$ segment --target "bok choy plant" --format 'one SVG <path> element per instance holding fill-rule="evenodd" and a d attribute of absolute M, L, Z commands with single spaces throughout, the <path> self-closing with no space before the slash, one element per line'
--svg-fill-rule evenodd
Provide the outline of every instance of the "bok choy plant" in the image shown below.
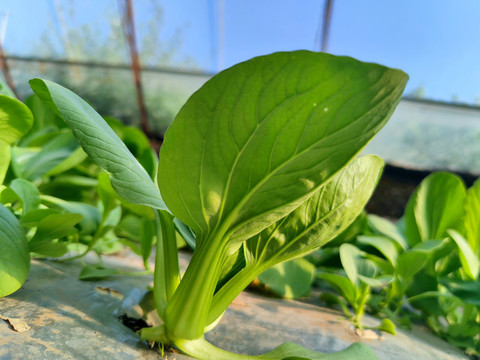
<path fill-rule="evenodd" d="M 150 206 L 155 209 L 157 238 L 154 289 L 155 304 L 163 324 L 141 330 L 141 338 L 175 346 L 186 353 L 200 359 L 284 359 L 291 358 L 314 359 L 375 359 L 373 352 L 364 344 L 354 344 L 336 355 L 321 354 L 287 343 L 267 354 L 255 356 L 233 354 L 218 348 L 204 340 L 204 333 L 214 327 L 235 297 L 259 274 L 275 264 L 305 255 L 332 239 L 342 231 L 359 215 L 375 187 L 384 164 L 377 156 L 355 157 L 387 121 L 401 97 L 407 78 L 404 72 L 347 58 L 305 51 L 272 54 L 252 59 L 219 73 L 200 88 L 184 105 L 167 131 L 160 153 L 157 181 L 158 187 L 102 118 L 85 102 L 67 89 L 46 80 L 35 79 L 30 82 L 35 93 L 63 117 L 94 162 L 110 174 L 112 186 L 120 196 L 133 203 Z M 175 238 L 175 229 L 188 237 L 195 233 L 195 251 L 186 272 L 180 276 Z"/>

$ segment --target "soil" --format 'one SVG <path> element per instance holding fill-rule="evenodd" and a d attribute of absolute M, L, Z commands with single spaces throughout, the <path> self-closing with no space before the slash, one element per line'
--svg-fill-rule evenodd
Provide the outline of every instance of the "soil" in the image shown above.
<path fill-rule="evenodd" d="M 137 323 L 129 316 L 129 327 L 124 326 L 117 318 L 128 313 L 135 314 L 137 310 L 133 304 L 139 304 L 152 280 L 151 276 L 115 277 L 93 282 L 79 281 L 77 277 L 84 262 L 99 261 L 94 257 L 87 257 L 79 261 L 64 263 L 52 261 L 32 260 L 32 268 L 26 283 L 19 291 L 0 300 L 1 313 L 4 318 L 22 320 L 29 328 L 21 332 L 15 331 L 7 321 L 0 320 L 0 359 L 113 359 L 138 359 L 151 360 L 161 358 L 160 354 L 139 339 L 135 332 Z M 413 332 L 399 330 L 396 336 L 384 334 L 380 337 L 367 337 L 357 333 L 348 320 L 340 312 L 301 302 L 269 298 L 244 291 L 230 306 L 218 327 L 206 335 L 207 339 L 220 347 L 234 352 L 256 354 L 268 351 L 286 341 L 292 341 L 311 349 L 323 352 L 337 351 L 357 341 L 362 341 L 372 348 L 380 360 L 439 360 L 468 359 L 459 350 L 436 337 L 424 328 L 414 328 Z M 104 265 L 126 271 L 143 271 L 143 264 L 140 258 L 131 254 L 122 256 L 104 256 Z M 171 352 L 166 354 L 167 359 L 187 360 L 192 358 Z M 365 316 L 365 326 L 376 326 L 379 321 L 369 316 Z M 184 269 L 190 257 L 186 254 L 180 254 L 180 266 Z"/>

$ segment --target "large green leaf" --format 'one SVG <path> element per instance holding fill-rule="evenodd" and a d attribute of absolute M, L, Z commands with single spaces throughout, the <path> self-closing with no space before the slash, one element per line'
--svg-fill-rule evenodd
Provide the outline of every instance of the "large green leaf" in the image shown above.
<path fill-rule="evenodd" d="M 138 205 L 126 200 L 118 195 L 113 188 L 108 174 L 104 173 L 100 173 L 98 176 L 98 186 L 97 190 L 101 196 L 102 202 L 108 198 L 110 198 L 109 202 L 113 202 L 113 198 L 119 200 L 123 207 L 127 209 L 131 212 L 135 214 L 152 220 L 155 218 L 154 211 L 151 207 L 143 205 Z"/>
<path fill-rule="evenodd" d="M 272 225 L 245 243 L 246 259 L 246 266 L 222 288 L 215 296 L 210 317 L 210 322 L 223 311 L 233 299 L 249 282 L 266 269 L 280 262 L 304 255 L 325 244 L 339 234 L 353 222 L 361 211 L 372 194 L 381 172 L 384 162 L 376 156 L 365 156 L 354 161 L 344 169 L 307 201 L 283 219 Z"/>
<path fill-rule="evenodd" d="M 470 246 L 476 255 L 480 258 L 480 192 L 480 180 L 477 180 L 472 187 L 467 190 L 465 205 L 465 214 L 464 221 L 466 234 L 466 238 Z"/>
<path fill-rule="evenodd" d="M 464 204 L 466 193 L 465 187 L 461 179 L 457 176 L 451 173 L 439 172 L 431 175 L 426 178 L 415 191 L 409 200 L 405 213 L 405 228 L 408 241 L 412 246 L 422 241 L 434 239 L 441 239 L 447 237 L 447 229 L 461 230 Z"/>
<path fill-rule="evenodd" d="M 159 169 L 159 185 L 166 204 L 179 219 L 188 225 L 198 234 L 212 232 L 215 228 L 232 233 L 236 231 L 235 238 L 244 239 L 258 232 L 290 212 L 314 192 L 347 163 L 385 124 L 399 100 L 407 79 L 405 73 L 373 64 L 363 63 L 347 57 L 337 57 L 322 53 L 297 51 L 288 53 L 277 53 L 252 59 L 219 73 L 191 97 L 180 111 L 167 132 L 161 149 Z"/>
<path fill-rule="evenodd" d="M 296 257 L 302 256 L 323 245 L 334 238 L 352 223 L 364 207 L 373 192 L 383 169 L 383 161 L 375 156 L 365 156 L 357 159 L 338 174 L 325 186 L 320 189 L 317 193 L 286 217 L 256 236 L 248 240 L 246 244 L 256 263 L 265 266 L 271 266 L 276 263 Z"/>
<path fill-rule="evenodd" d="M 148 174 L 102 117 L 83 100 L 68 89 L 47 80 L 33 79 L 30 84 L 35 93 L 48 105 L 56 109 L 72 129 L 74 134 L 86 152 L 96 164 L 110 174 L 113 188 L 124 198 L 132 203 L 151 206 L 163 210 L 167 210 L 157 187 L 153 182 Z"/>
<path fill-rule="evenodd" d="M 167 205 L 175 216 L 192 228 L 196 235 L 196 249 L 185 275 L 167 307 L 165 321 L 170 335 L 193 339 L 203 335 L 206 318 L 219 277 L 222 272 L 223 258 L 243 241 L 267 228 L 296 209 L 353 159 L 386 122 L 400 98 L 408 77 L 402 72 L 374 64 L 362 63 L 354 59 L 304 51 L 277 53 L 252 59 L 217 74 L 189 98 L 166 133 L 160 154 L 158 183 Z M 286 259 L 313 249 L 308 247 L 314 243 L 307 241 L 287 249 Z"/>
<path fill-rule="evenodd" d="M 22 228 L 17 219 L 7 208 L 0 204 L 0 293 L 0 297 L 8 295 L 19 289 L 26 279 L 30 268 L 30 257 L 26 238 Z"/>
<path fill-rule="evenodd" d="M 110 117 L 104 117 L 104 118 L 108 124 L 115 132 L 125 144 L 127 147 L 145 169 L 153 180 L 156 176 L 158 158 L 151 146 L 148 137 L 139 129 L 132 126 L 125 126 L 120 120 Z"/>

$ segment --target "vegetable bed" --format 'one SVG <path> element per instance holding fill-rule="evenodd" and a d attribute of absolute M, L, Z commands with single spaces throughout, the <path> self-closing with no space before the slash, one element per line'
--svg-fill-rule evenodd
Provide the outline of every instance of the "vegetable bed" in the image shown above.
<path fill-rule="evenodd" d="M 0 315 L 5 319 L 17 319 L 18 333 L 6 320 L 0 321 L 0 359 L 7 359 L 140 359 L 160 359 L 160 352 L 150 347 L 121 322 L 122 315 L 137 316 L 141 313 L 136 305 L 146 292 L 144 284 L 152 283 L 152 276 L 130 277 L 111 277 L 104 280 L 84 282 L 77 279 L 82 267 L 81 261 L 61 263 L 56 261 L 40 261 L 34 260 L 28 280 L 20 290 L 11 296 L 0 299 Z M 430 334 L 428 330 L 416 327 L 411 332 L 399 330 L 395 336 L 386 333 L 374 338 L 361 338 L 356 333 L 348 320 L 339 312 L 301 302 L 269 298 L 244 291 L 232 304 L 218 327 L 207 334 L 207 338 L 218 346 L 234 352 L 254 354 L 266 352 L 286 341 L 292 341 L 314 350 L 325 352 L 338 351 L 358 340 L 370 345 L 380 360 L 430 359 L 434 360 L 467 359 L 459 350 Z M 130 271 L 140 271 L 144 265 L 138 256 L 126 253 L 121 256 L 104 256 L 104 264 L 109 267 Z M 188 356 L 166 352 L 166 359 L 192 359 Z M 188 261 L 188 255 L 180 254 L 180 264 L 183 269 Z M 378 320 L 367 316 L 364 323 L 370 325 L 378 324 Z M 96 263 L 98 259 L 89 255 L 85 260 L 90 263 Z"/>

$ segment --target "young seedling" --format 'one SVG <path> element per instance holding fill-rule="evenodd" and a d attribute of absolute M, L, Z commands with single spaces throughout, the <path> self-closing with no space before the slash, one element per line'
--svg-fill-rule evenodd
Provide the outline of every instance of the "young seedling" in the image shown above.
<path fill-rule="evenodd" d="M 344 312 L 351 320 L 354 326 L 359 329 L 363 329 L 362 318 L 365 312 L 365 307 L 371 295 L 371 286 L 380 286 L 381 282 L 375 278 L 380 272 L 380 270 L 373 261 L 367 258 L 366 254 L 353 245 L 349 244 L 342 244 L 340 247 L 340 256 L 341 262 L 347 276 L 334 273 L 320 272 L 317 274 L 317 278 L 326 281 L 340 294 L 347 304 L 339 302 Z M 353 314 L 348 310 L 347 303 L 352 308 Z"/>
<path fill-rule="evenodd" d="M 376 156 L 355 157 L 386 122 L 400 99 L 407 77 L 403 72 L 357 61 L 351 58 L 301 51 L 277 53 L 252 59 L 219 73 L 198 90 L 185 104 L 166 133 L 160 156 L 157 187 L 124 145 L 96 112 L 75 94 L 49 81 L 37 79 L 30 81 L 35 93 L 62 115 L 85 150 L 97 164 L 109 173 L 113 187 L 119 195 L 134 203 L 151 206 L 156 209 L 157 246 L 154 280 L 154 293 L 156 308 L 164 324 L 141 331 L 142 338 L 170 344 L 199 359 L 281 359 L 294 358 L 317 359 L 375 359 L 373 352 L 362 344 L 354 344 L 341 352 L 330 355 L 317 353 L 293 344 L 286 344 L 264 355 L 254 356 L 233 354 L 217 348 L 204 339 L 204 332 L 215 325 L 232 301 L 254 278 L 271 266 L 306 254 L 326 243 L 342 231 L 359 215 L 377 183 L 384 163 Z M 196 234 L 195 252 L 184 275 L 180 281 L 175 236 L 175 225 L 180 231 L 182 223 Z"/>

